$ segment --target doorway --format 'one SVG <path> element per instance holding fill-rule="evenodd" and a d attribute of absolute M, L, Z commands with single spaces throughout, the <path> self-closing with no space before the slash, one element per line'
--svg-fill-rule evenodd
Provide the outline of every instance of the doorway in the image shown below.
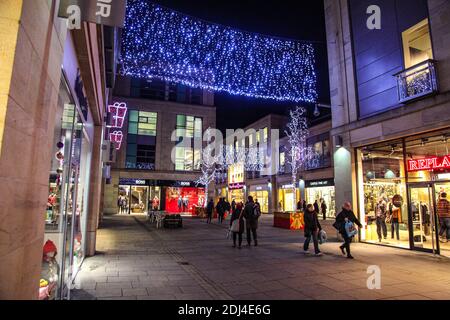
<path fill-rule="evenodd" d="M 412 247 L 417 250 L 427 251 L 445 256 L 450 257 L 450 239 L 446 239 L 446 230 L 439 218 L 437 212 L 437 206 L 438 202 L 441 198 L 442 193 L 450 193 L 450 182 L 438 182 L 432 183 L 409 184 L 409 199 L 410 229 Z"/>

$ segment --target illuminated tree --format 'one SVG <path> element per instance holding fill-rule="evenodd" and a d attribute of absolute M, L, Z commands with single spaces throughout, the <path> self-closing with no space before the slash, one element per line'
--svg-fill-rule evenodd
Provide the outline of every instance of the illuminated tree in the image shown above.
<path fill-rule="evenodd" d="M 312 149 L 307 146 L 307 138 L 309 134 L 307 119 L 306 114 L 306 109 L 301 107 L 297 107 L 290 111 L 290 118 L 285 131 L 289 141 L 287 162 L 291 166 L 292 182 L 294 196 L 293 199 L 293 207 L 296 208 L 297 204 L 297 194 L 296 190 L 298 173 L 307 166 L 309 160 L 313 158 L 313 154 Z"/>

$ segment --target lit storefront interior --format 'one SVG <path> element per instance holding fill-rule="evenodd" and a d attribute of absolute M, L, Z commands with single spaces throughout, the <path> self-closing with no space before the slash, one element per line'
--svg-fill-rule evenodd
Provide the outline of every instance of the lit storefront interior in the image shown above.
<path fill-rule="evenodd" d="M 235 200 L 237 203 L 241 202 L 246 203 L 245 196 L 244 171 L 244 165 L 239 163 L 230 166 L 228 170 L 228 200 L 231 204 L 231 200 Z"/>
<path fill-rule="evenodd" d="M 322 200 L 326 206 L 326 219 L 334 219 L 336 215 L 335 192 L 334 179 L 327 179 L 329 180 L 307 181 L 305 190 L 306 200 L 308 204 L 313 204 L 316 200 L 318 204 L 320 209 L 319 218 L 322 218 L 322 213 L 321 208 Z"/>
<path fill-rule="evenodd" d="M 296 210 L 296 206 L 294 194 L 294 190 L 292 184 L 286 184 L 281 186 L 278 190 L 278 199 L 277 210 L 283 212 L 292 212 Z M 300 192 L 299 188 L 296 188 L 296 189 L 297 196 L 296 194 L 297 203 L 300 199 Z"/>
<path fill-rule="evenodd" d="M 261 209 L 261 213 L 269 213 L 269 189 L 268 185 L 257 185 L 255 186 L 250 186 L 249 189 L 249 195 L 253 197 L 254 201 L 258 201 L 260 205 Z"/>
<path fill-rule="evenodd" d="M 361 221 L 364 225 L 361 235 L 362 241 L 438 253 L 445 255 L 450 255 L 450 246 L 445 237 L 445 229 L 443 229 L 443 238 L 440 234 L 441 223 L 437 214 L 437 204 L 443 192 L 450 193 L 450 160 L 448 146 L 448 139 L 450 131 L 446 130 L 419 136 L 410 137 L 362 148 L 357 151 L 358 161 L 359 208 Z"/>

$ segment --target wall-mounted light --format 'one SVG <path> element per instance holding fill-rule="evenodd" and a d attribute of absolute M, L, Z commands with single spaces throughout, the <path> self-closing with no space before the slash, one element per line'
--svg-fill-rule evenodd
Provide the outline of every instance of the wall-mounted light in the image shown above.
<path fill-rule="evenodd" d="M 343 147 L 343 140 L 342 136 L 338 135 L 337 135 L 333 137 L 334 141 L 334 144 L 337 149 Z"/>

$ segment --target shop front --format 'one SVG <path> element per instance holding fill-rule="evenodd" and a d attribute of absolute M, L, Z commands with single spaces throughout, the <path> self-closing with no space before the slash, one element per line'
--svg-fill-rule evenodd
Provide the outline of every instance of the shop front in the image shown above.
<path fill-rule="evenodd" d="M 450 154 L 447 141 L 450 136 L 450 129 L 423 135 L 410 137 L 375 145 L 364 147 L 357 150 L 358 171 L 359 208 L 361 220 L 364 226 L 361 232 L 361 239 L 366 242 L 405 248 L 435 253 L 450 256 L 450 247 L 447 236 L 447 230 L 442 211 L 439 207 L 439 203 L 445 202 L 450 191 Z"/>
<path fill-rule="evenodd" d="M 85 246 L 89 191 L 89 182 L 93 132 L 87 129 L 93 125 L 89 121 L 88 112 L 79 106 L 75 101 L 81 101 L 82 96 L 75 100 L 65 76 L 63 76 L 60 85 L 58 105 L 55 116 L 54 139 L 52 143 L 52 160 L 49 178 L 49 184 L 47 205 L 45 217 L 45 235 L 44 239 L 42 269 L 39 293 L 39 299 L 70 299 L 70 288 L 73 281 L 85 256 Z"/>
<path fill-rule="evenodd" d="M 156 211 L 163 210 L 169 213 L 180 213 L 192 215 L 196 215 L 196 207 L 204 207 L 206 201 L 205 194 L 205 188 L 198 188 L 195 183 L 190 181 L 178 181 L 139 179 L 121 178 L 119 181 L 119 186 L 117 198 L 118 204 L 118 214 L 146 214 L 151 210 Z"/>
<path fill-rule="evenodd" d="M 240 163 L 231 165 L 228 169 L 228 200 L 230 203 L 234 200 L 237 203 L 241 202 L 245 204 L 246 202 L 246 187 L 244 181 L 244 165 Z"/>
<path fill-rule="evenodd" d="M 287 184 L 282 184 L 278 189 L 278 198 L 277 211 L 284 212 L 292 212 L 296 211 L 296 207 L 297 205 L 295 199 L 297 199 L 297 203 L 301 198 L 300 193 L 300 189 L 298 188 L 295 189 L 296 195 L 296 197 L 294 197 L 294 189 L 292 184 L 286 183 Z"/>
<path fill-rule="evenodd" d="M 269 193 L 270 189 L 268 185 L 252 185 L 248 187 L 249 189 L 249 195 L 253 197 L 254 201 L 258 201 L 260 204 L 261 209 L 261 213 L 265 213 L 265 214 L 269 213 Z"/>
<path fill-rule="evenodd" d="M 322 218 L 323 216 L 323 211 L 325 211 L 326 219 L 334 219 L 336 215 L 335 190 L 334 179 L 330 178 L 330 179 L 306 181 L 305 186 L 305 190 L 306 200 L 308 204 L 313 204 L 317 202 L 319 209 L 319 217 Z"/>

